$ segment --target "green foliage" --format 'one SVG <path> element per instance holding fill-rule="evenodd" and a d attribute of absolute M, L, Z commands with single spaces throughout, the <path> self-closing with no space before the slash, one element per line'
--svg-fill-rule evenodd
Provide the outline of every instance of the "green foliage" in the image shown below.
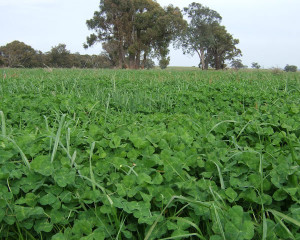
<path fill-rule="evenodd" d="M 72 67 L 72 63 L 70 57 L 70 51 L 66 49 L 66 45 L 64 44 L 58 44 L 57 46 L 53 47 L 52 48 L 48 54 L 48 60 L 51 65 L 51 66 L 56 67 L 61 66 L 59 67 L 68 68 Z"/>
<path fill-rule="evenodd" d="M 235 69 L 241 69 L 246 68 L 248 67 L 243 64 L 241 59 L 235 59 L 231 61 L 231 67 Z"/>
<path fill-rule="evenodd" d="M 81 68 L 111 68 L 115 64 L 110 57 L 104 54 L 96 55 L 81 55 L 78 53 L 71 53 L 67 49 L 65 44 L 60 44 L 54 47 L 47 53 L 42 53 L 41 51 L 35 50 L 30 46 L 18 41 L 14 41 L 4 46 L 0 46 L 0 66 L 10 67 L 17 68 L 38 68 L 45 67 L 68 68 L 74 67 Z"/>
<path fill-rule="evenodd" d="M 159 62 L 159 65 L 161 69 L 166 69 L 169 64 L 170 60 L 170 57 L 166 58 L 162 58 Z"/>
<path fill-rule="evenodd" d="M 284 71 L 289 72 L 297 72 L 297 66 L 293 65 L 286 65 L 284 69 Z"/>
<path fill-rule="evenodd" d="M 18 41 L 14 41 L 4 46 L 0 46 L 0 55 L 1 57 L 0 62 L 1 66 L 3 63 L 5 66 L 12 67 L 33 67 L 38 66 L 36 62 L 37 55 L 34 49 L 30 46 L 25 44 L 25 43 Z"/>
<path fill-rule="evenodd" d="M 149 69 L 147 70 L 154 68 L 155 66 L 155 62 L 151 59 L 147 59 L 145 63 L 144 68 Z"/>
<path fill-rule="evenodd" d="M 42 69 L 5 69 L 7 78 L 1 80 L 0 93 L 0 239 L 196 239 L 234 239 L 239 240 L 262 239 L 299 239 L 300 215 L 299 197 L 300 109 L 299 73 L 283 73 L 275 75 L 271 72 L 251 71 L 201 71 L 153 70 L 145 71 L 87 70 L 79 69 L 46 71 Z"/>

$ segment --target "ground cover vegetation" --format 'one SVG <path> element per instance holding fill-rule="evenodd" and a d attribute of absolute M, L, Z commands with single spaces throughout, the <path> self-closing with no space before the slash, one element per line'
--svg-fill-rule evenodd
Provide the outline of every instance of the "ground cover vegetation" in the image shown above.
<path fill-rule="evenodd" d="M 1 69 L 0 85 L 0 239 L 98 239 L 194 239 L 229 240 L 268 239 L 300 239 L 299 167 L 300 161 L 300 101 L 300 79 L 298 73 L 250 71 L 169 71 L 153 70 L 147 71 L 125 70 L 67 70 L 57 69 L 50 72 L 43 69 Z"/>

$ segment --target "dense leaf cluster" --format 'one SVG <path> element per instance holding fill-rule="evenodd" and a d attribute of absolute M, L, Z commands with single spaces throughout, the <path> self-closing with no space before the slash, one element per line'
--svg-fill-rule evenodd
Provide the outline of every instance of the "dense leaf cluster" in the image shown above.
<path fill-rule="evenodd" d="M 0 81 L 0 117 L 1 121 L 0 152 L 0 238 L 7 239 L 71 239 L 176 239 L 242 239 L 296 239 L 300 237 L 299 173 L 300 133 L 300 94 L 299 75 L 295 73 L 285 73 L 278 75 L 266 72 L 236 72 L 164 71 L 56 70 L 49 72 L 42 70 L 8 70 Z"/>
<path fill-rule="evenodd" d="M 289 72 L 297 72 L 297 68 L 298 70 L 297 66 L 293 65 L 286 65 L 284 69 L 284 71 Z"/>

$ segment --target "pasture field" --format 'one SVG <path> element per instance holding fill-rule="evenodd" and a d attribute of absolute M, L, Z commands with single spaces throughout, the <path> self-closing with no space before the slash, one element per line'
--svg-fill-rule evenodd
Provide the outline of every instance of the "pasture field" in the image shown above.
<path fill-rule="evenodd" d="M 207 239 L 211 240 L 290 239 L 300 239 L 300 73 L 278 73 L 258 71 L 239 72 L 156 70 L 149 71 L 56 69 L 49 71 L 42 69 L 0 69 L 0 239 L 51 239 L 55 240 L 148 239 Z"/>

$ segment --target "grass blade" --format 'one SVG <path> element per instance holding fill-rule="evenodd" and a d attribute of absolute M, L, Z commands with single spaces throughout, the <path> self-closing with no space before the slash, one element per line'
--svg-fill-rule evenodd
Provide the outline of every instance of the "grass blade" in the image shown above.
<path fill-rule="evenodd" d="M 268 229 L 266 219 L 265 212 L 263 212 L 263 235 L 262 240 L 266 240 L 267 238 L 267 233 Z"/>
<path fill-rule="evenodd" d="M 65 113 L 61 118 L 61 121 L 60 121 L 58 130 L 56 136 L 54 145 L 53 150 L 51 157 L 51 163 L 52 163 L 55 157 L 57 150 L 61 134 L 61 132 L 65 119 L 65 115 L 66 117 Z"/>
<path fill-rule="evenodd" d="M 180 221 L 181 221 L 188 224 L 196 229 L 199 234 L 198 234 L 200 239 L 204 239 L 205 240 L 204 236 L 203 236 L 202 232 L 198 226 L 194 223 L 187 219 L 179 217 L 170 217 L 169 219 Z"/>
<path fill-rule="evenodd" d="M 279 221 L 279 223 L 285 230 L 290 237 L 294 240 L 296 239 L 294 236 L 287 227 L 278 216 L 274 215 L 275 218 L 278 223 Z"/>
<path fill-rule="evenodd" d="M 181 235 L 170 237 L 164 238 L 159 240 L 177 239 L 182 239 L 190 237 L 194 237 L 195 236 L 199 238 L 200 239 L 206 240 L 206 239 L 202 237 L 198 234 L 197 233 L 193 233 L 191 234 L 187 234 Z"/>
<path fill-rule="evenodd" d="M 237 123 L 237 121 L 231 120 L 226 120 L 222 121 L 213 126 L 211 130 L 207 133 L 206 138 L 215 128 L 224 123 Z"/>
<path fill-rule="evenodd" d="M 70 153 L 70 133 L 71 129 L 69 127 L 67 130 L 66 140 L 67 146 L 66 145 L 68 153 Z"/>
<path fill-rule="evenodd" d="M 284 220 L 289 222 L 299 227 L 300 229 L 300 223 L 299 221 L 292 218 L 282 213 L 275 210 L 269 209 L 267 211 L 272 213 L 273 215 L 282 218 L 280 219 L 284 219 Z"/>
<path fill-rule="evenodd" d="M 91 176 L 93 190 L 97 189 L 96 188 L 95 183 L 96 182 L 95 179 L 92 167 L 91 158 L 92 160 L 93 153 L 95 146 L 95 142 L 93 142 L 91 147 L 90 154 L 89 162 L 90 166 L 90 178 Z"/>
<path fill-rule="evenodd" d="M 30 170 L 30 167 L 31 169 L 30 164 L 26 156 L 22 150 L 14 140 L 8 137 L 6 137 L 6 139 L 14 144 L 14 145 L 18 150 L 24 163 Z"/>
<path fill-rule="evenodd" d="M 202 202 L 196 200 L 192 200 L 184 197 L 182 196 L 173 196 L 169 201 L 168 203 L 162 211 L 148 231 L 144 239 L 144 240 L 148 240 L 150 237 L 160 218 L 172 202 L 177 199 L 192 203 L 200 205 L 200 206 L 210 208 L 211 206 L 211 204 L 210 203 Z"/>
<path fill-rule="evenodd" d="M 225 186 L 221 170 L 217 163 L 213 161 L 212 161 L 215 165 L 217 168 L 219 176 L 221 187 L 221 189 L 225 190 Z"/>
<path fill-rule="evenodd" d="M 225 234 L 223 229 L 219 215 L 217 210 L 214 204 L 212 204 L 212 206 L 214 211 L 215 217 L 216 215 L 217 224 L 221 233 L 223 240 L 226 240 Z"/>
<path fill-rule="evenodd" d="M 6 126 L 4 113 L 1 111 L 0 112 L 1 119 L 2 129 L 2 134 L 5 138 L 6 136 Z"/>
<path fill-rule="evenodd" d="M 111 205 L 113 205 L 113 201 L 112 200 L 106 192 L 104 188 L 100 185 L 91 179 L 85 176 L 81 175 L 79 176 L 89 181 L 101 190 L 106 196 Z"/>
<path fill-rule="evenodd" d="M 71 167 L 75 166 L 74 165 L 77 153 L 75 150 L 74 152 L 71 159 Z"/>

